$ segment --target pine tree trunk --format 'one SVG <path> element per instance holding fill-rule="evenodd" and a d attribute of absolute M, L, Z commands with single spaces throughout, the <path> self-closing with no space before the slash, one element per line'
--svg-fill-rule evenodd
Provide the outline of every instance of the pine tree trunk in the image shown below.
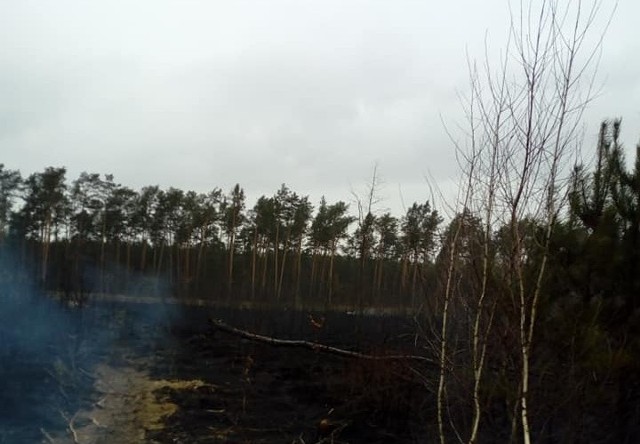
<path fill-rule="evenodd" d="M 284 244 L 283 249 L 282 259 L 280 267 L 281 268 L 280 273 L 277 291 L 277 298 L 276 296 L 277 301 L 279 301 L 281 297 L 282 288 L 283 284 L 284 274 L 286 262 L 286 257 L 288 246 L 288 236 L 287 239 Z"/>
<path fill-rule="evenodd" d="M 378 268 L 376 286 L 376 291 L 379 296 L 382 292 L 382 286 L 384 270 L 384 262 L 382 256 L 378 261 Z"/>
<path fill-rule="evenodd" d="M 187 291 L 187 296 L 190 296 L 188 290 L 190 289 L 192 280 L 191 271 L 191 258 L 190 260 L 191 252 L 191 247 L 187 242 L 184 255 L 185 255 L 184 260 L 185 264 L 184 269 L 184 276 L 182 281 L 186 283 L 185 288 Z"/>
<path fill-rule="evenodd" d="M 334 259 L 336 251 L 335 244 L 332 247 L 331 252 L 329 269 L 328 280 L 328 286 L 329 284 L 328 293 L 328 304 L 330 305 L 332 304 L 333 288 L 333 273 Z"/>
<path fill-rule="evenodd" d="M 132 244 L 131 240 L 128 241 L 126 245 L 126 264 L 125 285 L 125 291 L 128 292 L 129 279 L 131 272 L 131 252 Z"/>
<path fill-rule="evenodd" d="M 159 251 L 157 254 L 157 263 L 156 260 L 156 252 L 154 248 L 154 261 L 156 268 L 156 273 L 158 277 L 160 276 L 163 259 L 164 253 L 164 242 L 161 242 Z"/>
<path fill-rule="evenodd" d="M 413 265 L 412 281 L 411 294 L 412 308 L 416 308 L 416 291 L 418 264 L 417 260 Z"/>
<path fill-rule="evenodd" d="M 328 259 L 327 251 L 323 250 L 321 257 L 321 261 L 320 278 L 318 292 L 318 298 L 322 298 L 324 294 L 326 278 L 326 267 Z"/>
<path fill-rule="evenodd" d="M 302 248 L 302 236 L 301 234 L 298 242 L 297 255 L 297 260 L 295 270 L 295 295 L 296 307 L 301 307 L 300 292 L 300 284 L 301 270 Z"/>
<path fill-rule="evenodd" d="M 268 251 L 268 240 L 264 240 L 265 246 L 263 250 L 263 261 L 262 278 L 261 287 L 263 292 L 264 292 L 267 282 L 268 260 L 269 256 Z"/>
<path fill-rule="evenodd" d="M 147 244 L 146 238 L 143 235 L 142 242 L 142 248 L 141 255 L 140 270 L 143 274 L 145 272 L 146 264 Z"/>
<path fill-rule="evenodd" d="M 102 229 L 101 234 L 100 268 L 100 286 L 101 292 L 105 292 L 105 278 L 106 256 L 106 238 L 105 234 L 106 230 L 106 218 L 103 217 Z"/>
<path fill-rule="evenodd" d="M 51 215 L 48 213 L 45 223 L 41 236 L 43 240 L 42 251 L 42 266 L 41 275 L 42 283 L 46 284 L 49 253 L 50 246 L 51 228 Z"/>
<path fill-rule="evenodd" d="M 274 249 L 274 293 L 277 294 L 278 280 L 278 276 L 279 266 L 278 262 L 279 250 L 279 226 L 277 226 L 276 229 L 276 235 Z"/>
<path fill-rule="evenodd" d="M 402 258 L 401 269 L 401 280 L 400 278 L 401 283 L 400 288 L 401 288 L 401 292 L 404 292 L 407 286 L 408 262 L 408 258 L 406 255 Z"/>
<path fill-rule="evenodd" d="M 121 266 L 120 262 L 121 256 L 121 243 L 119 239 L 116 239 L 115 254 L 115 262 L 117 270 L 121 270 Z M 113 278 L 118 280 L 115 284 L 115 288 L 117 289 L 122 287 L 122 281 L 121 274 L 119 271 Z M 114 283 L 111 283 L 110 287 L 111 287 L 110 291 L 113 291 Z"/>
<path fill-rule="evenodd" d="M 313 291 L 316 271 L 317 255 L 318 257 L 317 251 L 317 247 L 314 247 L 312 253 L 312 257 L 311 270 L 309 282 L 309 298 L 313 298 Z"/>
<path fill-rule="evenodd" d="M 258 228 L 254 229 L 254 233 L 252 253 L 251 279 L 251 296 L 252 300 L 255 300 L 256 269 L 258 236 L 257 233 L 257 229 Z"/>
<path fill-rule="evenodd" d="M 172 286 L 175 283 L 174 266 L 174 246 L 170 243 L 168 247 L 168 265 L 169 281 Z"/>
<path fill-rule="evenodd" d="M 228 272 L 228 297 L 230 298 L 232 293 L 233 285 L 233 280 L 234 258 L 234 254 L 235 240 L 233 234 L 230 242 L 229 251 L 229 255 L 228 259 L 229 263 Z"/>
<path fill-rule="evenodd" d="M 195 288 L 199 290 L 200 286 L 200 279 L 202 272 L 202 264 L 205 245 L 206 229 L 203 225 L 200 230 L 200 240 L 198 248 L 198 252 L 196 260 L 195 269 Z"/>

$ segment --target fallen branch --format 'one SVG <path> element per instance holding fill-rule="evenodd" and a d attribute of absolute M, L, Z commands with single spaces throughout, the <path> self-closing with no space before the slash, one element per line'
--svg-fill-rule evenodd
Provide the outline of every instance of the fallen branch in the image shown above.
<path fill-rule="evenodd" d="M 53 444 L 57 443 L 56 442 L 52 436 L 43 428 L 40 428 L 41 433 L 42 433 L 49 443 Z"/>
<path fill-rule="evenodd" d="M 67 426 L 72 435 L 74 444 L 79 444 L 77 432 L 74 426 L 74 422 L 79 412 L 78 410 L 70 419 L 62 410 L 59 411 L 64 420 L 67 421 Z"/>
<path fill-rule="evenodd" d="M 251 340 L 266 343 L 275 346 L 295 347 L 311 349 L 312 350 L 331 354 L 344 357 L 367 360 L 373 360 L 377 361 L 384 360 L 404 360 L 417 361 L 437 365 L 433 360 L 423 356 L 401 354 L 403 355 L 372 355 L 338 348 L 314 342 L 302 340 L 293 340 L 279 339 L 254 333 L 236 328 L 229 325 L 220 320 L 210 319 L 210 323 L 215 329 Z"/>

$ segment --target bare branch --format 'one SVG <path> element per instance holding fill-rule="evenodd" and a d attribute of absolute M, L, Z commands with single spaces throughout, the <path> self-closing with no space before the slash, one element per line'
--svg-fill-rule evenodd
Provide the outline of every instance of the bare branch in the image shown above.
<path fill-rule="evenodd" d="M 211 319 L 210 324 L 213 328 L 250 340 L 276 346 L 303 348 L 349 358 L 378 361 L 385 360 L 396 360 L 417 361 L 434 365 L 438 365 L 431 359 L 423 356 L 413 355 L 371 355 L 338 348 L 314 342 L 302 340 L 288 340 L 275 338 L 254 333 L 233 327 L 220 320 L 215 320 Z"/>

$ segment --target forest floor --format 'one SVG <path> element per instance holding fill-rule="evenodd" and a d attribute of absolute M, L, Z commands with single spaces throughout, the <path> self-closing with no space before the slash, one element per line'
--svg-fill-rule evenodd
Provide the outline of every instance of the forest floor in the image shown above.
<path fill-rule="evenodd" d="M 214 311 L 193 307 L 158 313 L 151 306 L 120 305 L 92 309 L 92 315 L 82 314 L 82 329 L 60 336 L 64 340 L 46 348 L 48 353 L 14 354 L 10 365 L 0 365 L 1 386 L 10 386 L 0 400 L 6 410 L 0 419 L 0 443 L 219 443 L 361 443 L 428 442 L 424 418 L 427 414 L 428 386 L 419 376 L 430 371 L 404 361 L 368 361 L 325 354 L 316 350 L 282 347 L 252 341 L 212 329 L 207 320 L 212 316 L 247 330 L 280 338 L 311 340 L 333 346 L 370 353 L 407 352 L 417 353 L 411 334 L 413 327 L 405 317 L 355 317 L 340 313 L 313 315 L 316 325 L 310 322 L 308 313 L 218 310 Z"/>

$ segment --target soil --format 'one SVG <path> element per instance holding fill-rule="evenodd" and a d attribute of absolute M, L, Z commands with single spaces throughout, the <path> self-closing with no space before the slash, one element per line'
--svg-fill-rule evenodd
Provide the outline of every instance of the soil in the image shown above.
<path fill-rule="evenodd" d="M 59 443 L 329 443 L 361 443 L 427 442 L 425 422 L 429 393 L 423 381 L 415 375 L 431 371 L 403 361 L 366 361 L 324 354 L 313 350 L 279 347 L 247 340 L 213 329 L 208 322 L 209 317 L 223 319 L 229 324 L 258 333 L 281 338 L 310 340 L 347 349 L 371 353 L 403 352 L 416 353 L 410 320 L 398 317 L 355 317 L 344 313 L 312 314 L 315 322 L 310 322 L 309 313 L 297 311 L 212 310 L 199 307 L 172 307 L 170 314 L 149 305 L 113 305 L 88 308 L 81 318 L 82 329 L 70 354 L 69 334 L 64 345 L 59 344 L 45 357 L 38 353 L 36 360 L 23 358 L 15 361 L 15 366 L 38 373 L 36 386 L 24 381 L 29 388 L 9 396 L 15 403 L 40 401 L 38 409 L 29 406 L 0 424 L 0 443 L 54 442 Z M 3 378 L 26 379 L 21 371 L 8 372 L 0 367 Z"/>

